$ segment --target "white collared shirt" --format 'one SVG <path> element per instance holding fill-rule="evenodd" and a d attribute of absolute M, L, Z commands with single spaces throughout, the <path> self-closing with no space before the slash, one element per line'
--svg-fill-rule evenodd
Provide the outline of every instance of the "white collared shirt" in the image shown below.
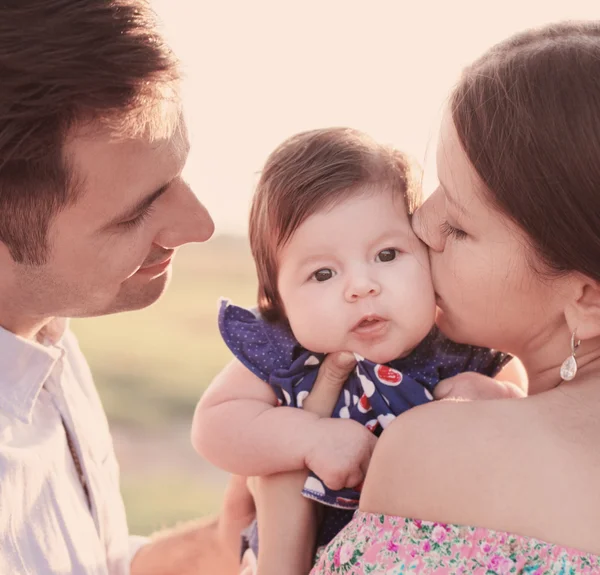
<path fill-rule="evenodd" d="M 129 538 L 124 508 L 119 487 L 119 473 L 106 418 L 94 385 L 89 368 L 71 331 L 60 329 L 58 337 L 47 338 L 43 344 L 21 338 L 0 327 L 0 575 L 128 575 L 131 558 L 142 542 L 141 538 Z M 78 455 L 90 500 L 91 509 L 70 451 L 66 431 L 70 435 L 72 445 Z"/>

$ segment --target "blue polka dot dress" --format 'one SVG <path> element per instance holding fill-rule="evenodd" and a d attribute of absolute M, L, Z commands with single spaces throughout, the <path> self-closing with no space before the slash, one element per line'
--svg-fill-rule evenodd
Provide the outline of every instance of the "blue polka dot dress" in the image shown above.
<path fill-rule="evenodd" d="M 459 344 L 448 339 L 435 327 L 409 356 L 394 360 L 386 364 L 377 364 L 357 355 L 357 366 L 347 380 L 331 417 L 354 419 L 378 436 L 395 417 L 410 408 L 431 401 L 434 388 L 441 380 L 466 371 L 474 371 L 490 376 L 495 375 L 511 358 L 506 354 L 483 348 Z M 280 405 L 300 408 L 315 382 L 319 368 L 325 356 L 305 349 L 298 344 L 287 324 L 266 322 L 251 311 L 221 300 L 218 319 L 220 332 L 226 344 L 238 360 L 253 373 L 272 387 Z M 310 473 L 302 494 L 327 506 L 318 543 L 327 544 L 350 519 L 354 510 L 358 507 L 359 491 L 354 489 L 332 490 Z"/>

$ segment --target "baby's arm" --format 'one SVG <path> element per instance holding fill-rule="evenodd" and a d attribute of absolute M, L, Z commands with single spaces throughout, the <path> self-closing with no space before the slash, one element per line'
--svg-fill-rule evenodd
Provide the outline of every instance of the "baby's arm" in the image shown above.
<path fill-rule="evenodd" d="M 250 372 L 240 361 L 234 359 L 213 381 L 197 405 L 192 427 L 192 442 L 197 452 L 215 465 L 227 471 L 244 476 L 263 475 L 301 469 L 314 441 L 314 429 L 318 416 L 296 408 L 282 407 L 275 409 L 277 402 L 275 394 L 269 385 Z"/>
<path fill-rule="evenodd" d="M 310 468 L 332 489 L 355 486 L 362 481 L 376 439 L 363 425 L 350 420 L 322 419 L 317 415 L 301 409 L 289 407 L 276 407 L 277 402 L 273 390 L 238 361 L 234 360 L 215 379 L 197 406 L 192 427 L 192 442 L 197 452 L 215 465 L 229 472 L 247 476 L 264 475 Z"/>

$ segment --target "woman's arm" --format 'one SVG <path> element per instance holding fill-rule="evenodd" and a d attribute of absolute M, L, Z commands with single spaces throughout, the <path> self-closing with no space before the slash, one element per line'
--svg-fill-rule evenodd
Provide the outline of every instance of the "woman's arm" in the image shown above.
<path fill-rule="evenodd" d="M 437 401 L 411 409 L 395 419 L 382 434 L 376 446 L 361 494 L 360 509 L 366 512 L 458 524 L 475 525 L 488 515 L 497 494 L 503 485 L 519 483 L 509 478 L 519 472 L 506 461 L 504 449 L 505 445 L 513 445 L 513 452 L 522 442 L 515 420 L 515 412 L 520 410 L 519 404 L 528 399 L 501 399 L 492 401 Z"/>

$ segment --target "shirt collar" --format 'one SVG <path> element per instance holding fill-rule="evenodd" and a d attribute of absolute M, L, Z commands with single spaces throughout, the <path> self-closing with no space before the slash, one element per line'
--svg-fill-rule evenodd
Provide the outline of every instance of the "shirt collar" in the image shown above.
<path fill-rule="evenodd" d="M 0 327 L 0 410 L 17 418 L 27 424 L 31 423 L 32 414 L 36 401 L 43 386 L 64 351 L 60 344 L 63 335 L 66 328 L 66 320 L 54 320 L 39 334 L 38 341 L 33 341 L 18 336 Z"/>

